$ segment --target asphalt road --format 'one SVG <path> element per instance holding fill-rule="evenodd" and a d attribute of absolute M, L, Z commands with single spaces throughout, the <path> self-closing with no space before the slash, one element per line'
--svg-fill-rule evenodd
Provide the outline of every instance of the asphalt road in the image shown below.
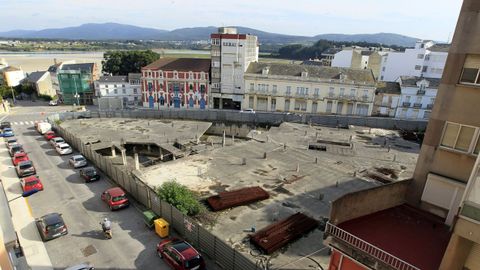
<path fill-rule="evenodd" d="M 87 184 L 78 176 L 78 169 L 71 168 L 68 163 L 69 156 L 59 156 L 44 138 L 34 130 L 32 122 L 44 120 L 49 113 L 42 114 L 42 107 L 33 107 L 28 110 L 16 110 L 10 115 L 6 117 L 0 117 L 4 121 L 11 121 L 17 138 L 23 145 L 30 158 L 34 162 L 37 172 L 44 186 L 44 190 L 32 195 L 28 199 L 34 217 L 39 217 L 45 214 L 53 212 L 62 213 L 69 231 L 68 235 L 49 241 L 45 243 L 48 254 L 55 269 L 64 269 L 69 266 L 84 262 L 90 262 L 98 269 L 154 269 L 158 270 L 169 269 L 155 253 L 155 246 L 160 240 L 153 231 L 148 230 L 142 220 L 141 213 L 134 207 L 112 212 L 108 208 L 100 199 L 100 194 L 112 185 L 102 174 L 103 180 Z M 113 239 L 109 240 L 104 239 L 99 223 L 104 217 L 108 217 L 113 223 Z"/>

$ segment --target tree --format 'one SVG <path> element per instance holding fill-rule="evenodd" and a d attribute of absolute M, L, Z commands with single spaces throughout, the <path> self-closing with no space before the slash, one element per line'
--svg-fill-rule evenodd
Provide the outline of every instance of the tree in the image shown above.
<path fill-rule="evenodd" d="M 103 69 L 102 67 L 103 72 L 107 73 L 111 73 L 113 75 L 128 75 L 128 73 L 139 73 L 142 67 L 147 65 L 159 59 L 160 55 L 157 53 L 150 50 L 142 51 L 112 51 L 104 53 L 104 60 L 102 61 Z"/>
<path fill-rule="evenodd" d="M 5 85 L 0 85 L 0 96 L 4 98 L 12 98 L 12 89 L 9 87 Z M 16 92 L 15 95 L 17 94 Z"/>
<path fill-rule="evenodd" d="M 195 196 L 195 194 L 186 187 L 173 180 L 164 183 L 157 189 L 157 193 L 160 198 L 170 204 L 174 206 L 181 212 L 187 215 L 194 216 L 201 212 L 203 208 Z"/>

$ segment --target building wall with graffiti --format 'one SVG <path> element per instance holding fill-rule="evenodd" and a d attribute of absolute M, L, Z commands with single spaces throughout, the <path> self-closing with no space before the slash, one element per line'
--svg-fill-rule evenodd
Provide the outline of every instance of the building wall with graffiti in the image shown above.
<path fill-rule="evenodd" d="M 209 101 L 210 59 L 161 59 L 141 69 L 142 71 L 142 92 L 143 106 L 153 109 L 173 108 L 194 109 L 205 109 L 209 108 Z"/>

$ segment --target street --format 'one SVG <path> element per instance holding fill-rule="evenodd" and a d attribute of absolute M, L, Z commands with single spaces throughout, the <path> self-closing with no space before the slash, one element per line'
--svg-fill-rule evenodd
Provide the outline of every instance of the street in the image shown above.
<path fill-rule="evenodd" d="M 44 190 L 31 195 L 27 200 L 30 207 L 32 216 L 36 218 L 52 212 L 61 213 L 68 228 L 68 235 L 46 242 L 45 246 L 54 269 L 64 269 L 69 266 L 85 262 L 90 262 L 98 269 L 169 269 L 156 254 L 155 246 L 161 239 L 143 223 L 141 212 L 136 208 L 135 203 L 128 208 L 112 212 L 100 199 L 101 193 L 113 185 L 102 172 L 102 180 L 86 184 L 80 177 L 78 173 L 79 169 L 73 169 L 68 162 L 68 158 L 72 155 L 59 156 L 53 148 L 33 127 L 33 121 L 43 121 L 50 112 L 42 114 L 45 108 L 40 107 L 15 109 L 13 113 L 2 120 L 11 122 L 16 136 L 35 165 L 38 175 L 44 186 Z M 1 145 L 0 150 L 1 163 L 8 166 L 8 170 L 2 172 L 2 178 L 15 181 L 15 171 L 5 146 Z M 113 239 L 107 241 L 104 237 L 99 224 L 107 216 L 112 222 Z M 31 234 L 26 237 L 33 241 L 40 241 L 40 236 Z M 18 188 L 18 196 L 22 192 Z"/>

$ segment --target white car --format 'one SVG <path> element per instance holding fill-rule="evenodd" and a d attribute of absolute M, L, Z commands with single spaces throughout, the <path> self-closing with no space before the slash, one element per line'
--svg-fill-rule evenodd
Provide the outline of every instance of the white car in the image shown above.
<path fill-rule="evenodd" d="M 71 154 L 73 151 L 69 144 L 65 143 L 60 143 L 56 145 L 56 150 L 60 155 L 64 155 Z"/>
<path fill-rule="evenodd" d="M 255 111 L 253 109 L 249 108 L 247 109 L 239 111 L 242 113 L 248 113 L 255 114 Z"/>
<path fill-rule="evenodd" d="M 69 160 L 70 166 L 71 164 L 74 168 L 78 168 L 82 167 L 87 166 L 87 160 L 81 155 L 73 155 Z"/>
<path fill-rule="evenodd" d="M 49 106 L 57 106 L 58 104 L 58 100 L 52 100 L 49 102 Z"/>
<path fill-rule="evenodd" d="M 56 138 L 53 138 L 49 141 L 52 146 L 55 147 L 56 147 L 56 145 L 61 143 L 65 143 L 65 140 L 63 138 L 59 137 L 54 137 Z"/>

